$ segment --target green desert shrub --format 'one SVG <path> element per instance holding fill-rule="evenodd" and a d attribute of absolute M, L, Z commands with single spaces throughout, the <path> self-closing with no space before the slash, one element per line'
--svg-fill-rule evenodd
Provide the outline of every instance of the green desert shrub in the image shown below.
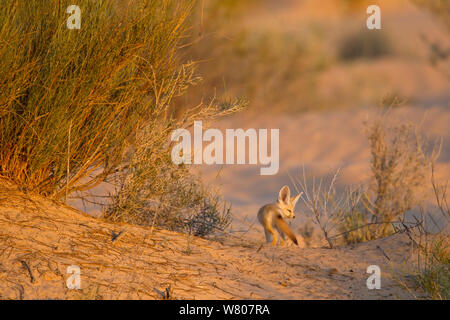
<path fill-rule="evenodd" d="M 117 195 L 112 195 L 110 205 L 122 208 L 123 200 L 117 201 L 118 197 L 129 197 L 127 208 L 132 204 L 132 196 L 141 187 L 152 186 L 153 198 L 161 200 L 160 194 L 190 192 L 196 196 L 179 198 L 189 202 L 202 195 L 197 191 L 190 191 L 189 183 L 180 189 L 171 184 L 163 185 L 167 176 L 177 183 L 185 182 L 173 180 L 180 169 L 169 164 L 170 148 L 170 134 L 174 129 L 191 125 L 193 120 L 205 120 L 234 111 L 243 105 L 240 101 L 219 105 L 215 100 L 178 110 L 172 102 L 176 97 L 182 96 L 189 87 L 198 83 L 200 79 L 195 72 L 195 63 L 183 60 L 178 49 L 186 44 L 190 28 L 190 18 L 195 5 L 194 0 L 105 0 L 101 1 L 83 0 L 75 1 L 81 10 L 81 29 L 68 29 L 67 20 L 70 15 L 66 11 L 72 1 L 36 1 L 4 0 L 0 7 L 0 175 L 8 178 L 23 188 L 57 199 L 88 190 L 105 181 L 118 180 Z M 183 173 L 188 182 L 190 175 L 186 169 Z"/>
<path fill-rule="evenodd" d="M 81 29 L 69 30 L 66 25 L 68 1 L 25 1 L 5 0 L 0 7 L 0 82 L 2 89 L 0 93 L 0 174 L 10 178 L 25 188 L 58 198 L 68 192 L 90 188 L 114 171 L 119 164 L 137 129 L 147 121 L 158 121 L 163 116 L 171 97 L 183 91 L 187 85 L 194 81 L 192 66 L 179 63 L 175 57 L 177 45 L 185 31 L 184 22 L 192 6 L 191 1 L 155 1 L 141 0 L 131 1 L 128 6 L 117 1 L 99 1 L 81 0 L 77 2 L 81 10 Z M 83 180 L 95 171 L 95 176 Z"/>

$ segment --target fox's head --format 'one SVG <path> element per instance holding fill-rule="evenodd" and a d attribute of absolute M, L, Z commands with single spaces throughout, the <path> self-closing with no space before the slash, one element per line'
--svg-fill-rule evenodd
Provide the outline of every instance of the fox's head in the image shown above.
<path fill-rule="evenodd" d="M 282 212 L 282 215 L 286 218 L 294 219 L 295 218 L 295 214 L 294 209 L 296 203 L 302 194 L 303 193 L 299 193 L 297 196 L 290 198 L 290 190 L 288 186 L 283 186 L 279 192 L 278 200 L 277 203 L 280 208 Z"/>

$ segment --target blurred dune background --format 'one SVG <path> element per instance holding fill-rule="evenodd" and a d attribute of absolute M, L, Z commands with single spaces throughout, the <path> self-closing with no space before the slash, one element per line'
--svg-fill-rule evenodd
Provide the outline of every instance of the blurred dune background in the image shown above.
<path fill-rule="evenodd" d="M 328 110 L 369 107 L 377 106 L 382 98 L 399 97 L 406 100 L 412 105 L 424 106 L 445 105 L 449 99 L 449 87 L 450 67 L 448 62 L 449 32 L 445 19 L 439 19 L 426 8 L 407 0 L 377 1 L 381 10 L 382 30 L 368 30 L 366 26 L 366 9 L 372 1 L 329 0 L 321 1 L 305 0 L 291 1 L 285 0 L 277 1 L 252 0 L 248 1 L 203 1 L 203 16 L 199 20 L 203 22 L 198 27 L 196 43 L 188 49 L 187 57 L 195 61 L 201 61 L 199 67 L 204 79 L 200 95 L 204 96 L 211 92 L 224 97 L 243 96 L 249 99 L 250 105 L 248 112 L 265 113 L 285 111 Z M 189 94 L 195 98 L 199 93 L 194 90 Z"/>

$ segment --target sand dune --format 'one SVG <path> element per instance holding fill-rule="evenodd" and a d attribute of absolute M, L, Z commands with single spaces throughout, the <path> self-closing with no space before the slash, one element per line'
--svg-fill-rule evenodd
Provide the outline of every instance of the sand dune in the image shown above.
<path fill-rule="evenodd" d="M 185 235 L 168 231 L 106 222 L 33 195 L 25 195 L 7 181 L 2 181 L 0 191 L 0 283 L 0 299 L 161 299 L 159 292 L 169 288 L 173 299 L 378 299 L 413 298 L 393 278 L 391 270 L 409 261 L 411 245 L 405 235 L 401 235 L 345 248 L 333 249 L 309 249 L 294 247 L 273 248 L 260 246 L 261 242 L 229 236 L 219 241 L 210 241 L 198 238 L 187 239 Z M 367 276 L 366 270 L 369 265 L 379 265 L 382 271 L 382 290 L 369 290 L 366 285 Z M 73 264 L 81 268 L 81 290 L 69 290 L 66 285 L 68 277 L 67 268 Z M 121 235 L 112 242 L 112 235 L 121 231 Z"/>

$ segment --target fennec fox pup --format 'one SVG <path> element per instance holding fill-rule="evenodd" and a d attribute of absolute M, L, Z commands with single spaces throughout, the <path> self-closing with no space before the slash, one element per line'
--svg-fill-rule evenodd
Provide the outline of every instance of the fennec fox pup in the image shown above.
<path fill-rule="evenodd" d="M 272 237 L 272 245 L 276 247 L 277 241 L 276 234 L 273 229 L 275 228 L 281 236 L 281 245 L 284 245 L 285 235 L 287 235 L 297 246 L 298 244 L 297 239 L 283 218 L 295 218 L 294 208 L 296 203 L 302 194 L 301 193 L 294 197 L 290 198 L 290 190 L 288 186 L 283 186 L 279 192 L 277 203 L 268 204 L 259 209 L 258 214 L 258 220 L 263 225 L 267 243 L 269 243 Z"/>

